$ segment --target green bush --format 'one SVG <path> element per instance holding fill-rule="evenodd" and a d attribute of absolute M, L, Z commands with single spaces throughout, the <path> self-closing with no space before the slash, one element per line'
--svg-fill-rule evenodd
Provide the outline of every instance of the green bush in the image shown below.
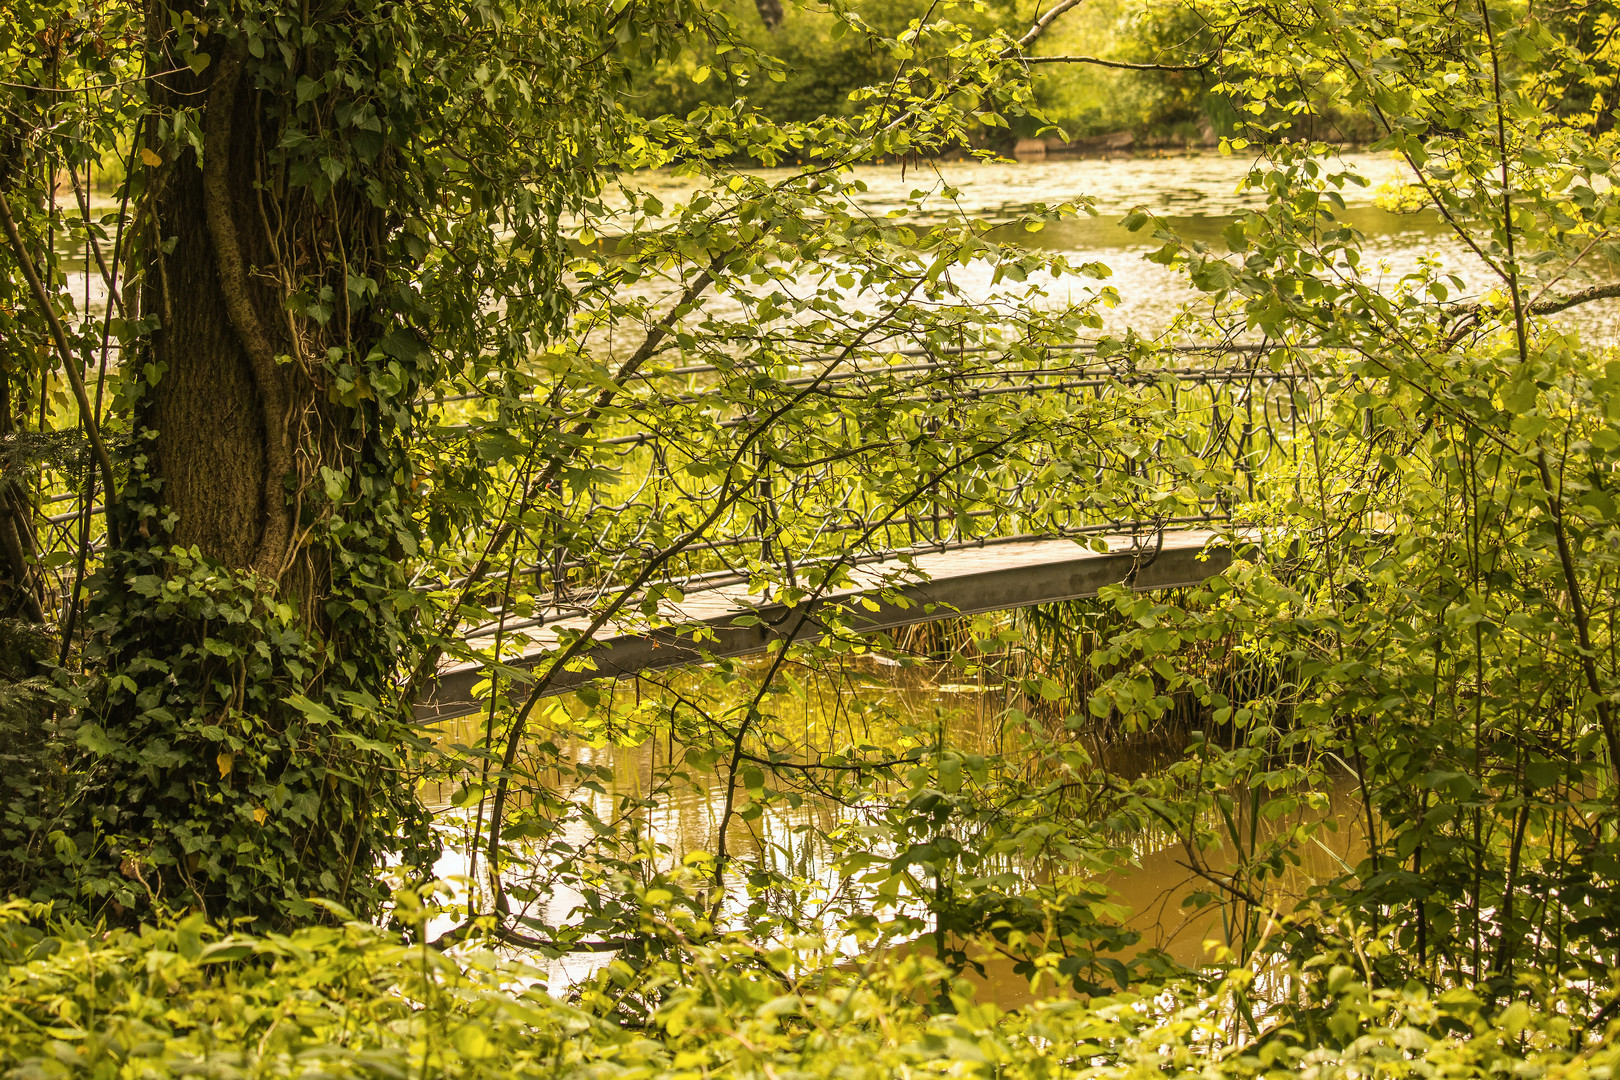
<path fill-rule="evenodd" d="M 1466 990 L 1442 994 L 1369 986 L 1362 957 L 1378 949 L 1377 941 L 1349 940 L 1311 983 L 1312 1001 L 1282 1000 L 1255 1020 L 1248 974 L 1207 987 L 1178 983 L 1109 998 L 1052 1000 L 1009 1012 L 973 999 L 971 987 L 927 959 L 832 965 L 786 947 L 767 952 L 722 937 L 639 971 L 616 961 L 567 1003 L 546 995 L 540 969 L 480 950 L 449 954 L 354 921 L 266 935 L 220 934 L 198 917 L 136 931 L 57 927 L 47 934 L 29 922 L 41 911 L 13 901 L 0 907 L 0 1072 L 10 1080 L 63 1076 L 412 1076 L 764 1077 L 995 1076 L 1002 1078 L 1172 1076 L 1611 1076 L 1620 1048 L 1542 988 L 1528 1001 L 1492 1006 Z M 611 1019 L 616 1000 L 629 992 L 652 993 L 661 1001 L 649 1024 L 626 1025 Z M 399 912 L 419 915 L 418 901 L 406 894 Z M 1307 985 L 1284 974 L 1275 986 Z"/>

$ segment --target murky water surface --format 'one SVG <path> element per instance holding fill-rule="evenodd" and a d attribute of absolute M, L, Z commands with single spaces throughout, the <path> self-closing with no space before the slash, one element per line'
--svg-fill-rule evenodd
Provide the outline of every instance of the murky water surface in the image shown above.
<path fill-rule="evenodd" d="M 723 770 L 682 769 L 684 747 L 658 735 L 632 746 L 579 738 L 588 709 L 576 701 L 558 698 L 545 718 L 544 738 L 561 745 L 565 759 L 607 767 L 612 780 L 582 780 L 553 772 L 536 778 L 597 819 L 632 826 L 661 852 L 655 861 L 668 870 L 689 852 L 716 851 L 725 804 Z M 780 731 L 818 740 L 843 725 L 854 742 L 883 736 L 845 713 L 851 698 L 859 698 L 869 716 L 880 712 L 887 730 L 943 727 L 947 745 L 967 753 L 1018 755 L 1006 721 L 1008 706 L 1025 705 L 993 680 L 966 681 L 952 665 L 931 663 L 901 666 L 881 654 L 869 654 L 845 666 L 841 679 L 805 678 L 802 700 L 785 699 L 770 711 Z M 1124 925 L 1142 935 L 1138 949 L 1160 948 L 1178 962 L 1195 965 L 1210 958 L 1209 948 L 1229 944 L 1219 910 L 1205 908 L 1194 913 L 1182 903 L 1194 892 L 1209 888 L 1193 870 L 1194 858 L 1174 835 L 1150 827 L 1116 840 L 1128 853 L 1127 866 L 1093 876 L 1129 914 Z M 864 805 L 835 801 L 801 787 L 804 797 L 797 807 L 775 802 L 750 820 L 733 817 L 725 841 L 734 861 L 726 882 L 730 895 L 745 896 L 747 875 L 761 864 L 819 884 L 824 898 L 847 888 L 822 837 L 841 826 L 871 824 L 881 812 L 882 793 Z M 1329 879 L 1355 863 L 1364 847 L 1358 802 L 1346 789 L 1330 792 L 1327 808 L 1288 814 L 1260 822 L 1260 839 L 1283 835 L 1302 822 L 1329 822 L 1290 877 L 1274 884 L 1279 910 L 1288 910 L 1313 882 Z M 1103 740 L 1094 735 L 1075 736 L 1097 764 L 1122 779 L 1155 773 L 1184 755 L 1186 732 L 1170 731 Z M 542 895 L 520 912 L 550 924 L 577 924 L 585 898 L 570 886 L 548 878 L 544 858 L 526 868 Z M 1006 1007 L 1029 1000 L 1030 988 L 1005 957 L 984 957 L 984 988 Z M 613 958 L 607 953 L 580 953 L 541 963 L 552 975 L 554 992 L 589 976 Z M 465 835 L 465 817 L 448 807 L 454 784 L 430 792 L 442 808 L 451 844 Z M 581 852 L 601 840 L 585 815 L 578 815 L 561 839 Z M 459 720 L 442 732 L 447 741 L 472 742 L 483 729 L 483 717 Z M 668 693 L 649 680 L 640 689 L 621 681 L 610 692 L 620 699 Z M 445 877 L 465 874 L 467 863 L 462 850 L 451 850 L 438 869 Z M 670 676 L 673 691 L 689 695 L 699 674 Z M 1231 859 L 1231 852 L 1203 851 L 1196 858 L 1217 869 Z M 923 906 L 902 904 L 896 911 L 923 916 Z M 508 874 L 507 882 L 525 880 L 525 867 Z M 836 919 L 828 918 L 823 929 L 837 938 Z M 843 944 L 857 963 L 860 950 L 850 941 Z M 671 766 L 687 774 L 670 783 Z M 926 938 L 901 949 L 929 947 Z M 887 858 L 893 849 L 870 849 Z"/>
<path fill-rule="evenodd" d="M 1220 233 L 1239 213 L 1264 206 L 1264 192 L 1239 190 L 1256 159 L 1207 153 L 1117 160 L 1072 159 L 1008 164 L 954 161 L 911 166 L 862 166 L 853 174 L 867 189 L 855 197 L 859 207 L 877 217 L 903 209 L 913 192 L 931 192 L 924 215 L 957 215 L 1003 222 L 1036 206 L 1088 200 L 1097 213 L 1048 224 L 1039 233 L 1009 232 L 1000 238 L 1063 255 L 1074 263 L 1103 262 L 1112 274 L 1101 282 L 1070 276 L 1030 279 L 1048 290 L 1039 303 L 1052 307 L 1090 301 L 1104 285 L 1118 291 L 1119 304 L 1101 310 L 1107 331 L 1161 332 L 1182 305 L 1198 297 L 1178 272 L 1147 260 L 1146 255 L 1162 246 L 1149 227 L 1130 233 L 1119 222 L 1130 210 L 1146 210 L 1184 238 L 1207 243 L 1217 252 L 1227 251 Z M 1410 175 L 1404 163 L 1388 154 L 1348 153 L 1324 161 L 1324 172 L 1353 174 L 1367 183 L 1346 182 L 1339 190 L 1347 206 L 1339 218 L 1363 233 L 1363 273 L 1381 289 L 1391 289 L 1424 260 L 1433 260 L 1465 281 L 1465 293 L 1452 299 L 1468 301 L 1496 284 L 1474 254 L 1434 212 L 1393 213 L 1377 206 L 1378 193 L 1404 185 Z M 1620 302 L 1588 305 L 1561 317 L 1563 325 L 1605 342 L 1620 338 Z M 951 268 L 949 276 L 973 300 L 1008 294 L 1008 286 L 992 286 L 990 266 L 982 261 Z M 692 194 L 692 181 L 660 173 L 636 175 L 631 183 L 672 208 Z M 741 315 L 741 304 L 721 298 L 711 309 L 724 317 Z M 637 290 L 655 296 L 674 293 L 671 285 L 644 281 Z M 792 170 L 761 170 L 767 180 L 792 175 Z M 949 200 L 938 193 L 948 186 L 959 193 Z"/>
<path fill-rule="evenodd" d="M 1220 233 L 1238 213 L 1263 206 L 1263 193 L 1239 189 L 1255 158 L 1208 152 L 1114 160 L 1063 159 L 1038 162 L 993 164 L 968 160 L 859 167 L 853 174 L 867 189 L 855 197 L 859 208 L 878 217 L 905 209 L 913 192 L 928 192 L 924 216 L 956 215 L 1000 222 L 1042 205 L 1089 203 L 1095 213 L 1048 224 L 1038 233 L 1010 232 L 999 238 L 1067 256 L 1072 263 L 1105 263 L 1112 275 L 1102 282 L 1070 276 L 1031 279 L 1048 290 L 1039 303 L 1052 307 L 1090 301 L 1105 284 L 1118 292 L 1119 303 L 1102 311 L 1107 331 L 1162 332 L 1180 306 L 1197 297 L 1179 273 L 1147 260 L 1145 255 L 1161 246 L 1148 227 L 1133 233 L 1119 226 L 1125 213 L 1146 209 L 1179 234 L 1225 252 Z M 1346 183 L 1340 190 L 1348 208 L 1339 216 L 1364 234 L 1363 250 L 1373 279 L 1390 288 L 1427 258 L 1462 276 L 1470 291 L 1493 287 L 1481 264 L 1437 215 L 1427 212 L 1400 214 L 1380 209 L 1375 202 L 1379 192 L 1407 181 L 1406 165 L 1388 154 L 1347 153 L 1324 161 L 1324 172 L 1355 174 L 1367 183 Z M 1620 301 L 1589 305 L 1560 317 L 1564 324 L 1605 343 L 1620 338 Z M 103 311 L 107 296 L 98 275 L 83 273 L 93 263 L 87 251 L 69 253 L 67 291 L 82 310 Z M 633 175 L 626 186 L 655 196 L 671 210 L 693 194 L 694 182 L 665 171 Z M 992 286 L 989 264 L 979 261 L 948 271 L 971 300 L 1009 294 L 1008 286 Z M 651 297 L 673 296 L 675 285 L 649 278 L 631 291 Z M 731 297 L 713 298 L 710 311 L 724 317 L 740 317 L 744 307 Z M 789 177 L 795 170 L 776 169 L 755 174 L 767 180 Z M 116 208 L 102 196 L 93 207 L 96 213 L 110 213 Z M 939 194 L 948 186 L 958 193 L 951 199 Z M 1564 284 L 1577 288 L 1578 275 Z M 606 202 L 623 206 L 617 195 Z"/>

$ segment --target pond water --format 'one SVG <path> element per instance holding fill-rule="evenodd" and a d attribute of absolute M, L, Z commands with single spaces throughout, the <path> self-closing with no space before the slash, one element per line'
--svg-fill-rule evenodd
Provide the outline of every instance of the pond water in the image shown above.
<path fill-rule="evenodd" d="M 1182 305 L 1198 297 L 1178 272 L 1147 260 L 1146 255 L 1162 246 L 1149 227 L 1133 233 L 1119 224 L 1134 209 L 1148 210 L 1181 236 L 1226 251 L 1220 232 L 1242 212 L 1264 206 L 1263 193 L 1238 190 L 1255 158 L 1206 152 L 1114 160 L 1068 159 L 1014 163 L 943 161 L 912 165 L 869 165 L 852 171 L 867 190 L 855 198 L 859 207 L 877 217 L 904 208 L 911 193 L 952 187 L 960 193 L 949 201 L 934 196 L 927 205 L 936 211 L 1000 222 L 1042 205 L 1089 199 L 1097 214 L 1048 223 L 1039 233 L 1009 232 L 1000 238 L 1063 255 L 1073 263 L 1101 262 L 1113 272 L 1103 283 L 1075 277 L 1030 279 L 1049 289 L 1043 304 L 1054 306 L 1087 301 L 1105 284 L 1118 291 L 1120 303 L 1101 312 L 1108 333 L 1133 328 L 1148 335 L 1162 331 Z M 1381 288 L 1391 287 L 1427 258 L 1462 277 L 1470 289 L 1489 289 L 1493 284 L 1478 259 L 1434 212 L 1394 213 L 1376 205 L 1380 192 L 1401 186 L 1410 175 L 1405 164 L 1389 154 L 1347 152 L 1325 161 L 1326 170 L 1353 173 L 1367 184 L 1348 183 L 1340 190 L 1348 207 L 1339 216 L 1363 234 L 1364 262 Z M 1560 316 L 1562 324 L 1603 342 L 1620 338 L 1620 302 L 1602 302 Z M 672 208 L 691 194 L 692 182 L 662 172 L 632 177 L 633 185 Z M 992 285 L 990 267 L 982 261 L 950 269 L 950 278 L 972 298 L 988 298 L 1008 291 Z M 724 316 L 739 316 L 742 306 L 722 299 L 710 309 Z M 671 288 L 650 282 L 635 287 L 645 295 L 665 295 Z M 792 169 L 759 170 L 767 181 L 792 175 Z"/>
<path fill-rule="evenodd" d="M 715 852 L 725 805 L 724 771 L 685 768 L 683 746 L 660 734 L 631 745 L 581 736 L 604 712 L 623 714 L 631 697 L 644 704 L 662 695 L 693 696 L 701 671 L 615 685 L 593 709 L 571 699 L 554 699 L 540 737 L 557 745 L 561 760 L 604 767 L 596 777 L 571 776 L 554 769 L 535 772 L 533 779 L 578 809 L 559 839 L 573 851 L 585 851 L 602 839 L 592 820 L 630 826 L 660 851 L 654 862 L 671 869 L 689 852 Z M 861 739 L 883 738 L 869 726 L 876 715 L 882 731 L 943 725 L 948 746 L 988 755 L 1009 750 L 1006 709 L 1023 703 L 1003 685 L 964 678 L 955 665 L 928 661 L 899 663 L 878 651 L 844 663 L 835 674 L 802 675 L 807 692 L 798 702 L 786 697 L 772 712 L 777 723 L 813 742 L 816 731 L 861 726 Z M 1202 884 L 1180 839 L 1162 828 L 1148 827 L 1115 840 L 1129 853 L 1125 865 L 1089 877 L 1108 889 L 1127 914 L 1122 924 L 1142 936 L 1136 951 L 1159 948 L 1180 964 L 1195 965 L 1210 958 L 1209 948 L 1230 944 L 1219 909 L 1183 907 Z M 821 898 L 852 894 L 822 837 L 841 827 L 872 825 L 881 815 L 882 799 L 855 805 L 803 789 L 805 798 L 795 807 L 776 801 L 750 820 L 733 817 L 725 840 L 734 861 L 725 881 L 730 896 L 745 896 L 748 873 L 762 865 L 819 884 Z M 1327 825 L 1301 852 L 1301 865 L 1273 886 L 1269 897 L 1286 913 L 1311 885 L 1335 877 L 1357 861 L 1365 849 L 1360 803 L 1347 781 L 1329 790 L 1326 806 L 1261 820 L 1258 836 L 1262 842 L 1310 821 Z M 1171 729 L 1105 739 L 1093 733 L 1075 736 L 1100 767 L 1123 779 L 1157 772 L 1186 752 L 1186 730 Z M 551 925 L 578 924 L 586 897 L 552 872 L 556 849 L 536 849 L 533 862 L 508 871 L 506 882 L 526 882 L 540 897 L 516 912 Z M 443 815 L 448 851 L 437 870 L 445 878 L 466 874 L 466 812 L 448 806 L 457 786 L 448 783 L 429 792 Z M 1031 988 L 1008 958 L 982 956 L 983 974 L 969 976 L 1006 1008 L 1030 1000 Z M 539 962 L 556 993 L 587 978 L 613 959 L 610 952 L 582 952 Z M 453 722 L 441 732 L 446 741 L 473 742 L 485 722 L 476 717 Z M 1218 850 L 1198 855 L 1212 870 L 1227 866 L 1232 853 Z M 839 945 L 857 963 L 867 956 L 851 938 Z M 890 912 L 924 916 L 923 905 L 903 902 Z M 856 698 L 863 709 L 859 719 L 839 715 Z M 890 948 L 928 950 L 928 937 Z M 880 841 L 874 853 L 890 857 L 895 850 Z M 821 920 L 836 940 L 836 917 Z M 729 921 L 740 919 L 740 907 L 728 904 Z M 445 918 L 433 929 L 448 930 L 456 920 Z M 758 675 L 764 661 L 744 665 Z"/>
<path fill-rule="evenodd" d="M 935 210 L 999 223 L 1038 206 L 1088 199 L 1097 213 L 1048 224 L 1038 233 L 1007 234 L 1004 239 L 1066 256 L 1074 263 L 1101 262 L 1113 272 L 1105 283 L 1070 277 L 1034 280 L 1049 288 L 1043 304 L 1054 306 L 1088 301 L 1104 283 L 1119 293 L 1119 304 L 1102 312 L 1109 333 L 1131 328 L 1150 335 L 1164 330 L 1181 305 L 1197 297 L 1179 273 L 1147 260 L 1146 255 L 1160 246 L 1148 228 L 1134 233 L 1120 227 L 1122 216 L 1135 209 L 1150 211 L 1183 237 L 1208 243 L 1223 252 L 1220 231 L 1241 212 L 1263 206 L 1262 194 L 1237 190 L 1256 160 L 1252 157 L 1203 152 L 1123 159 L 1066 159 L 1013 163 L 987 163 L 969 160 L 861 166 L 852 173 L 867 189 L 855 199 L 860 208 L 878 217 L 904 207 L 910 193 L 953 187 L 960 193 L 950 201 L 936 196 L 927 204 Z M 1426 258 L 1436 259 L 1475 288 L 1490 286 L 1479 262 L 1434 212 L 1392 213 L 1375 205 L 1379 192 L 1406 181 L 1406 166 L 1391 155 L 1348 151 L 1325 162 L 1329 170 L 1353 173 L 1368 183 L 1342 187 L 1347 208 L 1340 216 L 1364 234 L 1363 248 L 1379 279 L 1392 285 Z M 106 294 L 87 251 L 68 251 L 66 290 L 80 310 L 99 312 L 105 308 Z M 1620 339 L 1620 300 L 1585 306 L 1559 318 L 1595 341 Z M 662 171 L 633 175 L 626 183 L 673 208 L 691 195 L 693 181 Z M 949 275 L 972 299 L 997 295 L 987 263 L 953 267 Z M 668 283 L 650 279 L 632 287 L 631 292 L 656 298 L 674 292 Z M 744 309 L 723 296 L 712 304 L 713 313 L 735 317 Z M 93 203 L 93 213 L 111 213 L 117 208 L 103 192 Z M 796 170 L 774 169 L 755 173 L 766 180 L 785 178 Z"/>

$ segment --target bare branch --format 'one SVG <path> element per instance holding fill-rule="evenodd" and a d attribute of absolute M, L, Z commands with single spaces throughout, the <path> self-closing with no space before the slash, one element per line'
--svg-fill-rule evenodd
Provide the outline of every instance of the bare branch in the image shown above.
<path fill-rule="evenodd" d="M 1212 65 L 1217 56 L 1211 54 L 1197 64 L 1178 64 L 1141 63 L 1111 60 L 1096 57 L 1075 55 L 1065 56 L 1024 57 L 1024 63 L 1032 65 L 1041 64 L 1084 64 L 1124 70 L 1178 72 L 1203 71 Z"/>
<path fill-rule="evenodd" d="M 117 533 L 113 517 L 116 488 L 111 461 L 100 431 L 99 421 L 89 400 L 83 377 L 56 312 L 51 305 L 38 273 L 17 229 L 4 194 L 0 194 L 0 223 L 37 304 L 46 320 L 52 337 L 60 356 L 83 420 L 86 436 L 90 443 L 102 475 L 103 488 L 106 493 L 108 536 L 116 542 Z"/>

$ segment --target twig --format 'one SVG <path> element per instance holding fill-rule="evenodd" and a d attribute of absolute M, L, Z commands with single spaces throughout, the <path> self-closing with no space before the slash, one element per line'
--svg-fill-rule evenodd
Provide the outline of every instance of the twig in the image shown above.
<path fill-rule="evenodd" d="M 465 579 L 455 602 L 448 607 L 446 617 L 436 629 L 435 639 L 443 640 L 460 621 L 460 610 L 473 590 L 488 572 L 493 555 L 505 545 L 533 498 L 551 484 L 566 463 L 586 445 L 585 439 L 600 417 L 673 329 L 681 314 L 711 283 L 729 253 L 722 253 L 687 286 L 680 298 L 659 322 L 655 324 L 634 354 L 621 365 L 610 384 L 600 391 L 591 406 L 569 430 L 565 445 L 572 448 L 570 452 L 551 457 L 526 488 L 514 514 L 501 524 L 485 545 L 479 561 Z M 442 653 L 442 646 L 436 643 L 430 646 L 403 689 L 402 700 L 412 700 L 419 687 L 432 676 Z"/>
<path fill-rule="evenodd" d="M 82 373 L 76 363 L 62 326 L 51 304 L 10 212 L 8 200 L 0 194 L 0 222 L 36 301 L 47 321 L 53 341 L 60 355 L 82 417 L 87 438 L 97 459 L 106 496 L 106 510 L 109 541 L 116 544 L 117 534 L 113 517 L 116 490 L 111 460 L 102 437 L 98 421 L 88 396 Z"/>
<path fill-rule="evenodd" d="M 1168 64 L 1119 61 L 1081 55 L 1027 57 L 1022 61 L 1026 64 L 1084 64 L 1124 70 L 1179 72 L 1190 72 L 1207 70 L 1214 62 L 1216 58 L 1213 54 L 1196 64 Z"/>

